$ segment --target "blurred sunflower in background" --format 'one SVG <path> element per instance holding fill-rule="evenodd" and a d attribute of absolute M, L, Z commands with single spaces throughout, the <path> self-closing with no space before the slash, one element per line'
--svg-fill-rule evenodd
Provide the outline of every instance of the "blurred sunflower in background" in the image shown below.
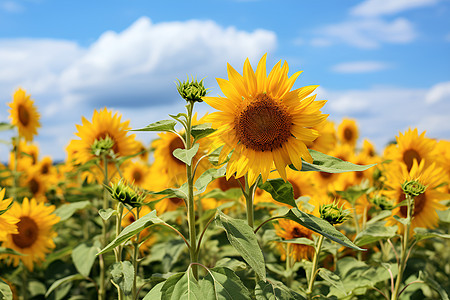
<path fill-rule="evenodd" d="M 339 142 L 343 144 L 349 145 L 353 148 L 355 148 L 357 141 L 359 137 L 359 130 L 355 120 L 354 119 L 344 118 L 340 124 L 339 124 L 337 132 Z"/>
<path fill-rule="evenodd" d="M 13 216 L 9 213 L 8 212 L 8 208 L 13 200 L 11 199 L 13 198 L 4 199 L 6 190 L 5 188 L 4 188 L 0 190 L 0 240 L 5 238 L 7 234 L 14 234 L 18 233 L 16 224 L 19 222 L 19 219 Z"/>
<path fill-rule="evenodd" d="M 55 246 L 53 240 L 57 235 L 52 226 L 59 222 L 60 218 L 52 213 L 55 209 L 55 206 L 45 206 L 44 203 L 37 203 L 35 199 L 24 198 L 22 204 L 14 203 L 9 212 L 11 216 L 19 219 L 17 226 L 17 233 L 9 233 L 0 241 L 3 241 L 2 247 L 9 248 L 26 255 L 20 256 L 9 254 L 2 254 L 0 257 L 5 259 L 16 267 L 21 260 L 28 270 L 33 271 L 34 262 L 40 262 L 45 260 L 45 255 L 51 251 Z"/>
<path fill-rule="evenodd" d="M 299 238 L 304 238 L 312 240 L 313 231 L 291 220 L 285 219 L 279 219 L 277 224 L 276 222 L 274 225 L 277 235 L 286 241 Z M 308 245 L 291 243 L 291 244 L 277 242 L 277 246 L 281 253 L 281 259 L 286 261 L 286 249 L 289 253 L 296 261 L 300 261 L 303 259 L 311 259 L 314 253 L 314 247 Z"/>
<path fill-rule="evenodd" d="M 20 88 L 14 93 L 13 100 L 9 105 L 11 109 L 9 110 L 10 114 L 9 118 L 13 119 L 10 123 L 18 128 L 19 136 L 24 137 L 26 141 L 32 141 L 35 135 L 37 135 L 37 130 L 41 125 L 39 121 L 40 116 L 37 109 L 34 105 L 34 101 L 30 99 L 30 95 L 26 95 L 26 92 Z"/>
<path fill-rule="evenodd" d="M 266 72 L 266 54 L 259 62 L 255 73 L 248 59 L 244 62 L 243 76 L 228 64 L 228 80 L 218 78 L 217 81 L 225 97 L 204 97 L 203 101 L 219 111 L 211 114 L 207 119 L 217 131 L 212 136 L 219 140 L 218 144 L 223 145 L 219 158 L 222 162 L 232 152 L 227 168 L 227 179 L 234 175 L 239 178 L 247 174 L 248 178 L 248 184 L 252 185 L 260 174 L 265 183 L 274 165 L 283 179 L 287 180 L 286 167 L 292 163 L 300 171 L 303 159 L 311 164 L 313 160 L 304 142 L 312 142 L 319 136 L 319 132 L 311 127 L 316 126 L 323 122 L 328 115 L 322 114 L 320 110 L 327 101 L 315 101 L 316 96 L 309 96 L 318 86 L 308 86 L 293 90 L 291 89 L 301 72 L 297 72 L 288 78 L 288 63 L 277 62 L 267 77 Z"/>

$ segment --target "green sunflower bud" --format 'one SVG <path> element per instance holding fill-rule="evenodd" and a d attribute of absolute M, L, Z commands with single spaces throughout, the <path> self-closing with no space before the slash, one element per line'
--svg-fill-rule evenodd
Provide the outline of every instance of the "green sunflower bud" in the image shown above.
<path fill-rule="evenodd" d="M 378 207 L 382 210 L 390 210 L 394 207 L 393 206 L 392 202 L 387 199 L 386 197 L 379 195 L 378 195 L 369 200 L 372 203 Z"/>
<path fill-rule="evenodd" d="M 410 195 L 412 197 L 416 197 L 422 194 L 426 191 L 427 186 L 424 185 L 417 180 L 411 180 L 409 181 L 405 181 L 401 186 L 403 191 L 406 195 Z"/>
<path fill-rule="evenodd" d="M 106 188 L 109 192 L 112 198 L 117 201 L 124 203 L 122 204 L 127 204 L 133 207 L 140 207 L 142 204 L 145 197 L 145 194 L 134 186 L 126 184 L 122 179 L 117 183 L 112 183 L 111 186 L 106 186 Z"/>
<path fill-rule="evenodd" d="M 196 80 L 192 79 L 190 82 L 188 77 L 187 82 L 182 82 L 178 80 L 177 87 L 177 89 L 179 93 L 182 98 L 189 102 L 203 102 L 202 97 L 206 96 L 208 90 L 204 87 L 203 83 L 203 79 L 199 82 L 195 79 Z"/>
<path fill-rule="evenodd" d="M 337 203 L 334 202 L 329 204 L 321 205 L 319 209 L 320 217 L 328 222 L 333 225 L 340 224 L 350 218 L 350 212 L 349 210 L 345 210 L 343 209 L 343 205 L 340 207 L 338 207 Z"/>
<path fill-rule="evenodd" d="M 113 149 L 115 143 L 113 139 L 107 135 L 106 136 L 106 137 L 96 140 L 95 140 L 91 146 L 91 153 L 96 156 L 101 156 L 102 154 L 106 154 L 112 157 L 113 157 L 114 154 Z"/>

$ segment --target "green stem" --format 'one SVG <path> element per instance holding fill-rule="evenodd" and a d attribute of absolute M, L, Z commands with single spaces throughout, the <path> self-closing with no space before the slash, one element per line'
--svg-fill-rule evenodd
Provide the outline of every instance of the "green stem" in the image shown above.
<path fill-rule="evenodd" d="M 28 290 L 28 271 L 25 266 L 26 265 L 21 265 L 23 266 L 22 277 L 22 287 L 23 289 L 22 294 L 23 300 L 27 300 L 29 299 Z"/>
<path fill-rule="evenodd" d="M 247 222 L 249 226 L 253 229 L 254 227 L 254 204 L 253 206 L 254 200 L 254 196 L 257 185 L 258 180 L 251 186 L 248 185 L 248 178 L 249 177 L 245 176 L 245 187 L 244 194 L 246 201 L 246 208 Z"/>
<path fill-rule="evenodd" d="M 18 134 L 17 138 L 13 138 L 14 161 L 13 170 L 13 201 L 16 202 L 17 200 L 17 190 L 19 186 L 18 180 L 19 178 L 17 169 L 18 169 L 19 148 L 20 141 L 20 137 Z"/>
<path fill-rule="evenodd" d="M 358 235 L 361 230 L 359 225 L 358 216 L 356 212 L 355 206 L 353 205 L 352 204 L 353 217 L 356 230 L 356 235 Z M 362 258 L 362 254 L 361 251 L 358 251 L 357 253 L 357 257 L 361 262 Z"/>
<path fill-rule="evenodd" d="M 103 176 L 104 174 L 103 186 L 104 184 L 103 191 L 103 209 L 107 209 L 109 207 L 109 203 L 108 192 L 105 186 L 109 185 L 108 184 L 108 160 L 106 154 L 102 154 L 102 160 L 104 165 Z M 98 299 L 101 300 L 105 300 L 106 296 L 105 283 L 105 274 L 106 270 L 103 255 L 99 255 L 99 259 L 100 275 L 100 279 Z M 102 217 L 102 250 L 107 244 L 107 223 Z"/>
<path fill-rule="evenodd" d="M 132 295 L 132 299 L 135 300 L 137 296 L 137 292 L 136 294 L 137 288 L 137 277 L 138 269 L 139 249 L 139 245 L 140 231 L 136 236 L 136 240 L 133 244 L 134 247 L 133 260 L 134 275 L 133 280 Z M 139 219 L 140 207 L 137 207 L 136 212 L 136 220 L 138 220 Z"/>
<path fill-rule="evenodd" d="M 116 237 L 120 234 L 121 230 L 121 223 L 123 212 L 123 208 L 124 208 L 122 203 L 118 202 L 117 207 L 117 211 L 118 213 L 116 217 Z M 122 254 L 122 245 L 120 245 L 115 248 L 114 254 L 115 252 L 115 259 L 116 263 L 121 262 Z M 122 291 L 119 285 L 117 285 L 118 299 L 122 300 L 124 296 Z"/>
<path fill-rule="evenodd" d="M 413 202 L 414 201 L 411 196 L 407 194 L 406 196 L 407 202 L 407 221 L 404 227 L 404 236 L 403 236 L 401 253 L 400 264 L 398 270 L 398 274 L 397 276 L 394 290 L 392 294 L 391 300 L 397 300 L 400 294 L 400 288 L 403 277 L 403 273 L 405 269 L 407 261 L 408 256 L 408 252 L 409 234 L 411 222 L 411 214 Z"/>
<path fill-rule="evenodd" d="M 187 164 L 186 167 L 187 180 L 188 186 L 187 213 L 189 229 L 190 249 L 190 260 L 191 264 L 198 262 L 198 254 L 197 250 L 195 217 L 194 196 L 193 187 L 194 189 L 194 181 L 192 169 L 192 161 L 190 165 Z M 186 151 L 192 148 L 191 140 L 192 114 L 193 110 L 194 102 L 188 102 L 187 108 L 188 118 L 187 116 L 186 137 Z M 192 269 L 195 279 L 198 279 L 198 267 L 196 264 L 192 264 Z"/>
<path fill-rule="evenodd" d="M 286 272 L 287 276 L 286 281 L 287 279 L 286 286 L 290 288 L 292 284 L 293 278 L 293 273 L 291 269 L 292 265 L 291 253 L 292 245 L 288 243 L 286 245 Z"/>
<path fill-rule="evenodd" d="M 325 236 L 321 235 L 320 234 L 318 242 L 315 248 L 315 252 L 312 264 L 310 279 L 308 284 L 308 288 L 306 292 L 308 299 L 312 299 L 312 295 L 315 279 L 317 275 L 317 270 L 319 257 L 324 237 Z"/>

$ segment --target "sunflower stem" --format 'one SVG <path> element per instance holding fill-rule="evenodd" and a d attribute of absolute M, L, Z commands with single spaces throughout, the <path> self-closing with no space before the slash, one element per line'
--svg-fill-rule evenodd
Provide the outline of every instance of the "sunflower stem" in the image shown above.
<path fill-rule="evenodd" d="M 103 209 L 107 209 L 109 207 L 109 203 L 108 192 L 106 188 L 108 184 L 108 159 L 106 154 L 102 154 L 102 159 L 104 166 L 103 173 L 104 177 L 103 182 Z M 103 254 L 99 256 L 100 278 L 99 290 L 98 299 L 103 300 L 106 298 L 105 281 L 105 274 L 106 270 L 104 260 Z M 107 244 L 107 222 L 102 218 L 102 250 Z"/>
<path fill-rule="evenodd" d="M 137 274 L 138 270 L 139 250 L 139 243 L 140 233 L 139 231 L 136 235 L 136 240 L 133 244 L 134 248 L 133 259 L 133 263 L 134 273 L 133 280 L 132 295 L 132 299 L 135 300 L 137 296 L 137 292 L 136 294 L 137 288 Z M 136 210 L 136 220 L 138 220 L 140 216 L 139 215 L 141 207 L 137 207 Z"/>
<path fill-rule="evenodd" d="M 189 230 L 190 248 L 190 262 L 191 260 L 193 274 L 196 280 L 198 280 L 198 266 L 194 263 L 198 263 L 198 256 L 196 236 L 196 227 L 195 223 L 196 215 L 195 217 L 194 196 L 193 190 L 194 186 L 194 181 L 192 169 L 192 161 L 190 164 L 186 164 L 186 169 L 188 188 L 187 210 Z M 194 101 L 188 101 L 188 104 L 186 105 L 187 111 L 186 141 L 186 150 L 190 150 L 192 146 L 191 139 L 192 115 L 194 105 Z"/>
<path fill-rule="evenodd" d="M 123 204 L 119 201 L 117 205 L 117 210 L 118 214 L 116 216 L 116 237 L 120 234 L 121 230 L 121 223 L 123 212 Z M 115 252 L 115 259 L 117 263 L 121 262 L 122 252 L 122 245 L 120 245 L 115 248 L 114 254 Z M 118 299 L 122 300 L 124 296 L 122 291 L 119 285 L 117 285 Z"/>
<path fill-rule="evenodd" d="M 404 227 L 404 233 L 402 241 L 401 255 L 397 278 L 396 277 L 395 287 L 391 296 L 391 300 L 397 300 L 400 295 L 400 288 L 403 277 L 403 273 L 405 269 L 408 258 L 408 249 L 409 237 L 413 205 L 414 205 L 414 199 L 408 194 L 406 194 L 407 206 L 407 219 L 406 217 L 407 222 L 403 225 Z"/>
<path fill-rule="evenodd" d="M 319 257 L 322 246 L 323 240 L 324 240 L 324 236 L 320 234 L 319 239 L 317 244 L 315 247 L 315 252 L 313 260 L 312 265 L 311 273 L 308 285 L 308 288 L 306 292 L 308 299 L 312 299 L 312 295 L 315 279 L 317 275 L 317 270 Z"/>

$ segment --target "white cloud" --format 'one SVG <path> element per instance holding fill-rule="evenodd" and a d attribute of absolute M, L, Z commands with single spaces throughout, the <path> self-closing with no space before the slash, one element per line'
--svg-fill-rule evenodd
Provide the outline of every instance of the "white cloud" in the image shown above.
<path fill-rule="evenodd" d="M 426 103 L 430 104 L 434 104 L 436 103 L 445 101 L 450 102 L 450 81 L 445 82 L 439 83 L 433 86 L 427 93 L 425 97 L 425 99 Z"/>
<path fill-rule="evenodd" d="M 439 0 L 366 0 L 351 9 L 351 14 L 358 16 L 371 17 L 385 15 L 390 15 L 399 13 L 403 11 L 415 8 L 434 5 L 439 2 Z"/>
<path fill-rule="evenodd" d="M 343 43 L 362 48 L 372 49 L 378 47 L 383 43 L 402 44 L 410 42 L 414 40 L 416 36 L 414 28 L 411 22 L 403 18 L 398 18 L 390 22 L 375 18 L 371 18 L 369 19 L 359 19 L 351 20 L 336 24 L 326 26 L 318 30 L 318 34 L 322 37 L 315 38 L 320 40 L 322 45 L 326 44 Z"/>
<path fill-rule="evenodd" d="M 383 70 L 390 68 L 390 64 L 384 62 L 372 61 L 355 61 L 353 62 L 348 62 L 340 63 L 335 65 L 331 68 L 333 72 L 340 73 L 344 73 L 348 74 L 353 73 L 362 73 L 375 72 Z"/>
<path fill-rule="evenodd" d="M 14 1 L 2 1 L 0 4 L 0 9 L 7 12 L 12 13 L 18 13 L 24 11 L 24 7 L 18 3 Z"/>

